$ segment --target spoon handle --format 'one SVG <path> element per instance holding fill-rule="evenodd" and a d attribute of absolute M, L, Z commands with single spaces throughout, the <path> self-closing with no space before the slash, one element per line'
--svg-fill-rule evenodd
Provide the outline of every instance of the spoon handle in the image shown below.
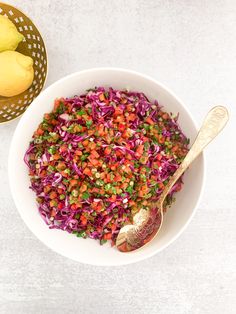
<path fill-rule="evenodd" d="M 220 132 L 226 124 L 229 118 L 228 112 L 226 108 L 222 106 L 216 106 L 211 109 L 208 113 L 203 123 L 193 144 L 188 153 L 179 167 L 170 179 L 164 190 L 161 195 L 160 199 L 158 201 L 159 204 L 161 204 L 170 191 L 170 190 L 176 182 L 189 166 L 203 150 Z"/>

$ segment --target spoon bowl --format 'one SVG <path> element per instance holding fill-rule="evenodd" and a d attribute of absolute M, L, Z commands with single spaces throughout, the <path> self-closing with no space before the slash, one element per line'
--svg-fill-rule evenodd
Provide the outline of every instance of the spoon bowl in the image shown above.
<path fill-rule="evenodd" d="M 116 245 L 120 252 L 130 252 L 142 247 L 153 239 L 157 234 L 161 227 L 163 220 L 163 207 L 159 209 L 155 206 L 145 209 L 141 208 L 139 212 L 134 216 L 132 225 L 127 225 L 122 228 L 119 233 L 116 241 Z"/>

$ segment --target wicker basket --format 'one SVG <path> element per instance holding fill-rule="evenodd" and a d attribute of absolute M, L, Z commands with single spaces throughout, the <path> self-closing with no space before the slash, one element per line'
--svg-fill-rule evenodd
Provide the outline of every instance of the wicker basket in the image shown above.
<path fill-rule="evenodd" d="M 22 93 L 18 95 L 11 97 L 4 97 L 0 96 L 0 123 L 2 123 L 13 120 L 23 114 L 24 112 L 34 99 L 42 90 L 46 80 L 47 74 L 47 59 L 46 48 L 41 35 L 36 27 L 30 19 L 24 14 L 20 11 L 14 7 L 4 3 L 0 3 L 0 15 L 6 15 L 14 24 L 19 32 L 23 34 L 25 38 L 18 46 L 16 50 L 17 51 L 31 57 L 34 61 L 34 71 L 35 73 L 33 82 L 29 89 Z"/>

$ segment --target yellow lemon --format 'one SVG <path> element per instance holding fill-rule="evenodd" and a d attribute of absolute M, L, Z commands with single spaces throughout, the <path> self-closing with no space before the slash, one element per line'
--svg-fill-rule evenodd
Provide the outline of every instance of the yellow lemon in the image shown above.
<path fill-rule="evenodd" d="M 0 53 L 0 96 L 11 97 L 19 94 L 23 92 L 30 87 L 33 81 L 34 75 L 33 63 L 33 59 L 18 52 L 14 51 L 5 51 Z"/>
<path fill-rule="evenodd" d="M 6 16 L 0 15 L 0 53 L 1 51 L 10 50 L 15 50 L 20 42 L 24 39 L 24 36 L 20 33 L 18 32 L 16 27 L 15 26 Z"/>

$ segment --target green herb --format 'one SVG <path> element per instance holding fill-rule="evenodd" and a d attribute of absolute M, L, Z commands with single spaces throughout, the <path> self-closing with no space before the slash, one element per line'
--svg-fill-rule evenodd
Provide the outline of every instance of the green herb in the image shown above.
<path fill-rule="evenodd" d="M 74 125 L 73 124 L 69 126 L 71 127 L 68 127 L 66 131 L 69 133 L 75 133 L 73 132 L 74 128 Z"/>
<path fill-rule="evenodd" d="M 50 172 L 54 172 L 55 170 L 55 168 L 53 166 L 49 165 L 48 168 L 49 173 Z"/>
<path fill-rule="evenodd" d="M 85 154 L 81 156 L 81 161 L 85 161 L 89 155 L 90 154 Z"/>
<path fill-rule="evenodd" d="M 71 193 L 73 197 L 77 197 L 79 193 L 78 191 L 74 189 L 74 191 L 73 189 Z"/>
<path fill-rule="evenodd" d="M 49 126 L 50 125 L 46 122 L 43 122 L 41 126 L 43 130 L 47 130 Z"/>
<path fill-rule="evenodd" d="M 128 186 L 126 190 L 128 193 L 132 194 L 133 192 L 133 187 L 132 186 Z"/>
<path fill-rule="evenodd" d="M 190 140 L 191 139 L 187 138 L 186 137 L 185 144 L 189 145 L 190 141 Z"/>
<path fill-rule="evenodd" d="M 79 237 L 81 237 L 86 238 L 87 236 L 85 231 L 79 231 L 81 232 L 77 232 L 76 236 Z"/>
<path fill-rule="evenodd" d="M 82 199 L 86 199 L 85 200 L 89 198 L 90 196 L 91 195 L 87 192 L 84 192 L 82 195 Z"/>
<path fill-rule="evenodd" d="M 101 245 L 105 244 L 107 241 L 108 240 L 102 239 L 101 238 L 100 243 Z"/>
<path fill-rule="evenodd" d="M 82 109 L 76 113 L 81 116 L 86 114 L 86 111 Z"/>
<path fill-rule="evenodd" d="M 53 206 L 53 207 L 57 207 L 58 206 L 58 202 L 56 200 L 52 200 Z"/>
<path fill-rule="evenodd" d="M 54 155 L 55 154 L 57 150 L 55 146 L 52 146 L 48 148 L 48 152 L 52 155 Z"/>
<path fill-rule="evenodd" d="M 67 174 L 70 174 L 71 172 L 72 171 L 68 168 L 63 171 Z"/>
<path fill-rule="evenodd" d="M 150 125 L 145 123 L 144 122 L 143 127 L 145 130 L 149 130 L 150 129 Z"/>
<path fill-rule="evenodd" d="M 104 188 L 105 188 L 105 191 L 109 191 L 111 187 L 111 184 L 109 183 L 107 184 L 106 184 Z"/>
<path fill-rule="evenodd" d="M 93 121 L 91 120 L 87 121 L 86 120 L 86 124 L 87 128 L 91 128 L 90 127 L 93 123 Z"/>
<path fill-rule="evenodd" d="M 70 205 L 75 204 L 77 200 L 70 196 L 70 197 L 69 201 Z"/>
<path fill-rule="evenodd" d="M 145 150 L 147 151 L 148 150 L 150 146 L 148 142 L 145 142 L 144 145 Z"/>
<path fill-rule="evenodd" d="M 60 102 L 60 103 L 56 110 L 56 113 L 61 114 L 65 111 L 66 107 L 65 109 L 65 106 L 63 102 Z"/>
<path fill-rule="evenodd" d="M 115 187 L 111 187 L 111 192 L 116 195 L 117 193 L 116 188 Z"/>

